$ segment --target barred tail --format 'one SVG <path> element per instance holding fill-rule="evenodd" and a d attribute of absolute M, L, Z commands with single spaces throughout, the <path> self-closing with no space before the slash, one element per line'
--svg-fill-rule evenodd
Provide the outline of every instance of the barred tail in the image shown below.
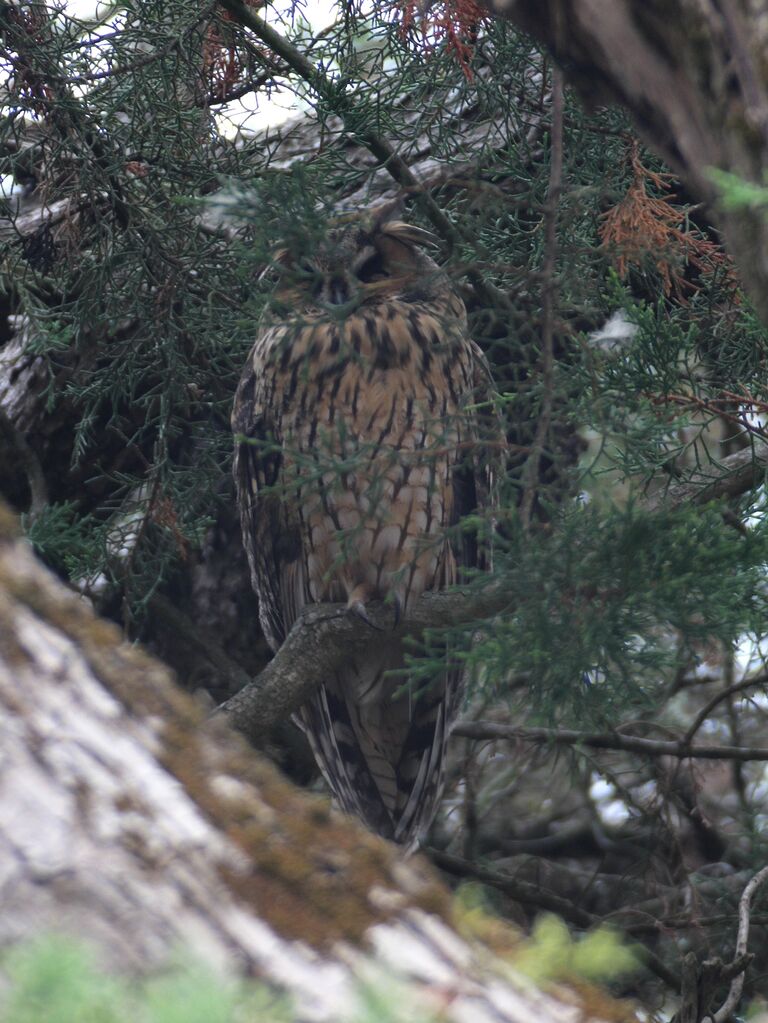
<path fill-rule="evenodd" d="M 308 701 L 296 715 L 296 720 L 306 733 L 317 762 L 335 798 L 345 812 L 358 816 L 371 830 L 398 843 L 411 844 L 426 832 L 437 810 L 444 785 L 444 756 L 458 681 L 455 670 L 447 672 L 427 689 L 414 695 L 403 689 L 403 654 L 395 643 L 387 648 L 367 652 L 364 664 L 350 663 Z"/>

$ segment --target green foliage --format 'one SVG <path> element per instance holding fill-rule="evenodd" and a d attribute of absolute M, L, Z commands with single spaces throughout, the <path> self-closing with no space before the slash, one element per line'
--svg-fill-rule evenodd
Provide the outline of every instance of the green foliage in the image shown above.
<path fill-rule="evenodd" d="M 442 1014 L 426 1005 L 419 1005 L 414 992 L 382 970 L 378 975 L 373 977 L 360 985 L 357 991 L 356 1005 L 351 1023 L 438 1023 Z"/>
<path fill-rule="evenodd" d="M 601 984 L 638 971 L 639 965 L 635 952 L 624 944 L 619 936 L 609 928 L 601 927 L 576 939 L 571 937 L 567 927 L 558 917 L 548 914 L 539 917 L 534 926 L 530 939 L 522 945 L 514 960 L 515 967 L 532 978 L 536 983 L 580 979 Z"/>
<path fill-rule="evenodd" d="M 17 946 L 0 960 L 0 969 L 6 981 L 0 995 L 0 1007 L 5 1023 L 139 1023 L 244 1023 L 255 1020 L 265 1023 L 288 1023 L 293 1017 L 285 1001 L 277 998 L 265 986 L 223 978 L 200 964 L 184 960 L 171 970 L 152 979 L 137 984 L 106 973 L 95 966 L 90 952 L 83 946 L 62 937 L 49 936 Z"/>
<path fill-rule="evenodd" d="M 63 939 L 50 938 L 16 948 L 5 956 L 2 965 L 9 986 L 2 996 L 3 1014 L 8 1023 L 38 1023 L 43 1019 L 56 1023 L 122 1023 L 127 1017 L 120 1007 L 120 1000 L 125 1005 L 125 992 L 112 980 L 94 970 L 83 951 Z"/>
<path fill-rule="evenodd" d="M 95 965 L 95 955 L 87 947 L 55 934 L 18 944 L 0 958 L 0 1012 L 4 1023 L 257 1023 L 290 1023 L 295 1017 L 287 998 L 275 994 L 266 984 L 224 977 L 186 956 L 177 957 L 177 963 L 162 973 L 138 983 L 106 972 Z M 412 990 L 383 971 L 359 985 L 355 1005 L 345 1019 L 352 1023 L 431 1023 L 437 1016 L 426 1006 L 419 1005 Z"/>
<path fill-rule="evenodd" d="M 738 209 L 761 209 L 768 205 L 768 187 L 744 180 L 736 174 L 715 168 L 710 168 L 707 174 L 720 191 L 720 201 L 725 209 L 731 210 Z"/>
<path fill-rule="evenodd" d="M 712 637 L 732 646 L 744 632 L 762 629 L 767 610 L 762 579 L 768 557 L 768 531 L 761 519 L 746 537 L 734 530 L 716 509 L 687 508 L 653 515 L 631 506 L 603 511 L 590 504 L 573 506 L 557 515 L 551 536 L 535 539 L 518 534 L 498 553 L 499 574 L 509 599 L 509 612 L 477 627 L 474 646 L 467 657 L 487 686 L 504 693 L 504 679 L 516 673 L 529 673 L 531 681 L 526 692 L 526 707 L 546 719 L 590 724 L 609 723 L 630 706 L 649 707 L 657 695 L 659 677 L 695 657 L 696 643 Z M 674 633 L 683 641 L 669 642 Z"/>
<path fill-rule="evenodd" d="M 60 504 L 49 504 L 33 519 L 22 518 L 22 522 L 28 539 L 38 554 L 52 567 L 64 573 L 68 578 L 77 579 L 93 574 L 100 563 L 101 547 L 105 541 L 103 535 L 99 538 L 99 528 L 93 517 L 80 515 L 74 502 L 64 502 Z"/>

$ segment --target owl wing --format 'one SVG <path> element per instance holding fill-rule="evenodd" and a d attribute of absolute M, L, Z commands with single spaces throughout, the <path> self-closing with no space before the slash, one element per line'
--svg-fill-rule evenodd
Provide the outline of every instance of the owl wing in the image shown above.
<path fill-rule="evenodd" d="M 280 413 L 273 400 L 273 393 L 258 361 L 258 342 L 246 364 L 236 393 L 232 417 L 232 428 L 235 435 L 234 472 L 244 544 L 249 562 L 252 583 L 259 599 L 259 616 L 264 633 L 273 651 L 278 650 L 308 597 L 300 524 L 293 505 L 281 498 L 280 487 L 283 459 Z"/>

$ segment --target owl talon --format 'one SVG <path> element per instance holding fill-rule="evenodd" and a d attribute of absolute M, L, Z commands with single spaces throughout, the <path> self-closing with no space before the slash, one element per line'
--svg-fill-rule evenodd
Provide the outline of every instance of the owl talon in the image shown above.
<path fill-rule="evenodd" d="M 353 614 L 361 619 L 371 628 L 377 631 L 383 631 L 381 627 L 375 624 L 370 618 L 365 605 L 362 600 L 356 600 L 348 605 L 348 613 Z"/>

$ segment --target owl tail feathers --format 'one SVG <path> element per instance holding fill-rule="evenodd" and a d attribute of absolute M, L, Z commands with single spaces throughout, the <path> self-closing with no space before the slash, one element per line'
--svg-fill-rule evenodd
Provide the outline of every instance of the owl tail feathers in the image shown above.
<path fill-rule="evenodd" d="M 390 690 L 379 708 L 363 707 L 348 701 L 336 686 L 323 686 L 297 714 L 298 722 L 306 733 L 319 767 L 342 810 L 361 819 L 370 830 L 399 843 L 414 846 L 433 820 L 442 793 L 444 778 L 443 760 L 447 735 L 446 704 L 443 698 L 393 698 Z"/>

